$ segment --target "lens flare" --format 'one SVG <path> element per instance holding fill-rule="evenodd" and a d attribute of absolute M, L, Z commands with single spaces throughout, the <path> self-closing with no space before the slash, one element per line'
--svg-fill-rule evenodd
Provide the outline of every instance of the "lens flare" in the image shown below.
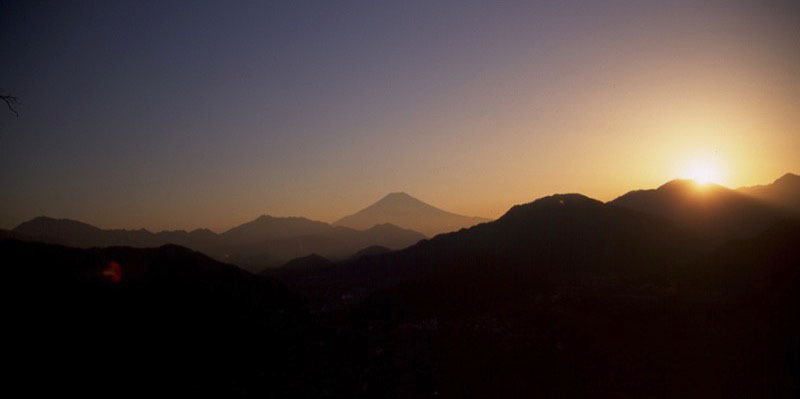
<path fill-rule="evenodd" d="M 107 278 L 114 283 L 119 283 L 122 279 L 122 269 L 119 263 L 115 261 L 111 261 L 106 268 L 102 270 L 102 275 Z"/>

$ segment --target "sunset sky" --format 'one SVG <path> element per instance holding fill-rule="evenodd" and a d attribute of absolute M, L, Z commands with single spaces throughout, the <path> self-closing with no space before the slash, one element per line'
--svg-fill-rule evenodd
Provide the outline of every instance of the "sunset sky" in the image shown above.
<path fill-rule="evenodd" d="M 497 217 L 513 205 L 558 192 L 576 192 L 607 201 L 632 189 L 652 188 L 698 169 L 714 169 L 711 179 L 730 187 L 768 183 L 788 172 L 800 173 L 800 2 L 740 1 L 479 2 L 463 1 L 268 2 L 99 2 L 89 5 L 66 2 L 3 1 L 0 5 L 0 88 L 21 98 L 18 118 L 0 107 L 0 228 L 9 228 L 38 215 L 76 219 L 107 228 L 189 229 L 203 227 L 222 230 L 264 214 L 307 217 L 330 222 L 374 202 L 389 192 L 403 191 L 443 209 L 472 216 Z"/>

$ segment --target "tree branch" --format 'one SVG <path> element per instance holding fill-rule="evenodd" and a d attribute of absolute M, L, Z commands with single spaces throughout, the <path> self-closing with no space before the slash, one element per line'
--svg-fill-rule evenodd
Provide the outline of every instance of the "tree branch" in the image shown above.
<path fill-rule="evenodd" d="M 14 113 L 16 117 L 20 117 L 19 116 L 17 110 L 13 107 L 19 103 L 19 99 L 17 97 L 10 95 L 0 95 L 0 100 L 3 100 L 6 104 L 10 111 Z"/>

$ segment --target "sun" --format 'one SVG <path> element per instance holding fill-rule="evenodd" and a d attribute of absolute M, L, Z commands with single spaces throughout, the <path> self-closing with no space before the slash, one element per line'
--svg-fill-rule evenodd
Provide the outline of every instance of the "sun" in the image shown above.
<path fill-rule="evenodd" d="M 683 173 L 683 178 L 691 179 L 700 184 L 704 184 L 714 183 L 719 184 L 723 178 L 720 166 L 715 162 L 709 159 L 695 159 L 687 164 Z"/>

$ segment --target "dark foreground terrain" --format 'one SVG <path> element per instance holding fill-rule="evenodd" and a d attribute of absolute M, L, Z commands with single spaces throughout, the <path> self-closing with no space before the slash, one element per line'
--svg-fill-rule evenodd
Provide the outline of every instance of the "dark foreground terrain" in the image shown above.
<path fill-rule="evenodd" d="M 335 342 L 335 337 L 316 328 L 296 298 L 281 284 L 268 278 L 256 276 L 230 265 L 219 263 L 199 253 L 175 246 L 146 249 L 115 247 L 99 249 L 78 249 L 6 239 L 0 242 L 0 251 L 7 274 L 4 280 L 11 316 L 8 325 L 13 381 L 32 397 L 48 394 L 114 396 L 122 394 L 189 397 L 193 396 L 324 397 L 324 392 L 344 392 L 353 388 L 340 386 L 337 374 L 350 372 L 340 367 L 347 364 L 348 348 Z M 324 362 L 333 358 L 338 362 L 335 367 Z"/>
<path fill-rule="evenodd" d="M 800 388 L 800 222 L 789 217 L 773 221 L 757 234 L 711 246 L 719 230 L 710 228 L 686 229 L 668 218 L 575 195 L 558 195 L 515 207 L 497 221 L 425 240 L 401 251 L 369 250 L 346 261 L 332 262 L 320 256 L 309 256 L 257 276 L 172 244 L 154 249 L 124 248 L 80 249 L 7 239 L 0 242 L 9 303 L 13 377 L 29 394 L 62 393 L 269 397 L 701 397 L 798 397 Z"/>

